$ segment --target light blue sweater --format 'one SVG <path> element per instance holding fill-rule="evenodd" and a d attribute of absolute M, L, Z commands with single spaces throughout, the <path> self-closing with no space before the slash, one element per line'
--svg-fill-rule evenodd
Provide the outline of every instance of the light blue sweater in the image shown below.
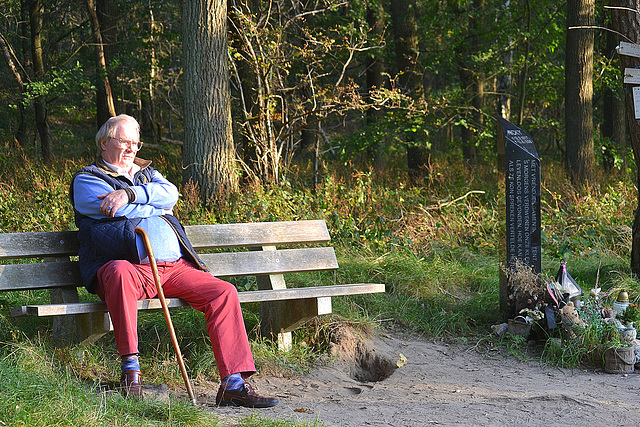
<path fill-rule="evenodd" d="M 178 240 L 170 225 L 158 216 L 171 212 L 179 197 L 179 193 L 175 185 L 170 182 L 158 172 L 154 170 L 151 182 L 141 185 L 129 187 L 134 190 L 136 197 L 134 201 L 118 209 L 115 214 L 116 217 L 143 218 L 138 227 L 142 228 L 148 235 L 157 262 L 170 261 L 177 261 L 182 255 Z M 79 174 L 73 182 L 73 192 L 75 207 L 80 213 L 94 219 L 101 219 L 105 218 L 100 209 L 101 200 L 96 196 L 108 193 L 114 190 L 106 181 L 89 174 Z M 137 249 L 143 264 L 149 263 L 141 236 L 137 236 L 136 241 Z"/>

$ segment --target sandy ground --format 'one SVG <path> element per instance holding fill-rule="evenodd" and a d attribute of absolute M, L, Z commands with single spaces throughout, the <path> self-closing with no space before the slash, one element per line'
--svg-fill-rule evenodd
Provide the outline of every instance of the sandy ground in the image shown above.
<path fill-rule="evenodd" d="M 215 407 L 215 390 L 196 389 L 200 403 L 205 404 L 228 425 L 234 425 L 236 417 L 258 412 L 261 416 L 328 426 L 423 426 L 427 425 L 484 426 L 567 426 L 574 425 L 607 426 L 640 425 L 640 374 L 636 372 L 626 374 L 608 374 L 601 370 L 571 370 L 554 368 L 535 362 L 522 362 L 500 351 L 488 351 L 486 347 L 436 343 L 397 332 L 381 332 L 372 340 L 355 340 L 348 336 L 334 346 L 335 359 L 302 378 L 279 378 L 257 375 L 250 380 L 260 394 L 279 397 L 281 403 L 274 408 L 254 410 L 243 408 Z M 407 360 L 404 366 L 394 369 L 403 354 Z"/>

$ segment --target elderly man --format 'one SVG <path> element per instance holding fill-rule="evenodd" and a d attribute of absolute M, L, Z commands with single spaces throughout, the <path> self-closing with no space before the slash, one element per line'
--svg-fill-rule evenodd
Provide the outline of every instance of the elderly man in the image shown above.
<path fill-rule="evenodd" d="M 256 371 L 249 345 L 236 289 L 229 283 L 214 277 L 195 253 L 180 223 L 171 213 L 179 195 L 177 188 L 149 165 L 152 162 L 135 157 L 142 146 L 138 122 L 127 114 L 110 118 L 96 134 L 97 160 L 74 175 L 70 191 L 80 243 L 79 262 L 84 283 L 88 291 L 96 294 L 106 302 L 112 321 L 122 369 L 121 386 L 125 396 L 141 397 L 142 393 L 140 365 L 138 359 L 137 300 L 155 297 L 157 293 L 152 271 L 141 238 L 134 230 L 138 226 L 147 232 L 153 248 L 164 293 L 168 297 L 183 298 L 194 308 L 204 313 L 212 347 L 222 381 L 216 400 L 217 404 L 252 407 L 269 407 L 278 404 L 278 399 L 258 396 L 244 380 Z"/>

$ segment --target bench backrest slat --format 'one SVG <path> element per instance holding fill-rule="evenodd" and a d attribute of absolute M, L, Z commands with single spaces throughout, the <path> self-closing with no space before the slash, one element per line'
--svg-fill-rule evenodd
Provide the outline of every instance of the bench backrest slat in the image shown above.
<path fill-rule="evenodd" d="M 273 251 L 231 252 L 211 254 L 202 254 L 201 257 L 214 276 L 219 277 L 244 276 L 271 274 L 282 274 L 294 272 L 332 270 L 339 268 L 333 247 L 313 248 L 288 249 Z"/>
<path fill-rule="evenodd" d="M 288 221 L 264 223 L 223 224 L 209 225 L 195 225 L 185 227 L 189 240 L 196 249 L 233 248 L 238 247 L 287 245 L 311 243 L 325 243 L 330 241 L 330 236 L 324 220 L 305 220 L 303 221 Z"/>
<path fill-rule="evenodd" d="M 76 235 L 77 231 L 64 231 L 60 232 L 39 232 L 17 233 L 0 233 L 0 259 L 8 259 L 38 257 L 55 257 L 77 255 L 79 246 Z"/>
<path fill-rule="evenodd" d="M 270 251 L 224 252 L 225 253 L 203 254 L 202 258 L 215 276 L 222 277 L 245 276 L 267 274 L 283 274 L 293 272 L 331 270 L 338 268 L 335 252 L 332 247 L 288 249 Z M 82 286 L 82 282 L 77 261 L 64 261 L 58 262 L 0 265 L 0 291 L 13 291 L 29 289 L 42 289 L 66 286 Z"/>
<path fill-rule="evenodd" d="M 324 220 L 302 220 L 265 223 L 194 225 L 185 227 L 188 236 L 195 249 L 199 250 L 223 248 L 231 248 L 257 246 L 272 246 L 313 243 L 326 243 L 330 241 L 330 236 Z M 5 259 L 70 256 L 77 255 L 78 248 L 77 231 L 56 232 L 0 233 L 0 260 Z"/>
<path fill-rule="evenodd" d="M 22 264 L 0 265 L 0 291 L 13 291 L 31 289 L 41 289 L 65 286 L 82 286 L 82 281 L 77 262 L 65 261 L 61 262 L 53 262 Z"/>

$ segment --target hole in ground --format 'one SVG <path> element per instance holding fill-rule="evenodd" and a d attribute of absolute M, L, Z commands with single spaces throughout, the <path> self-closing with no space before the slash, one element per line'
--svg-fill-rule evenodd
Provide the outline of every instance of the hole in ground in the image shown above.
<path fill-rule="evenodd" d="M 376 382 L 381 381 L 387 378 L 394 372 L 397 367 L 395 361 L 385 355 L 381 354 L 374 349 L 367 347 L 364 343 L 360 342 L 356 351 L 355 368 L 352 373 L 352 378 L 361 382 Z"/>
<path fill-rule="evenodd" d="M 350 377 L 360 382 L 376 382 L 381 381 L 389 377 L 397 367 L 396 360 L 391 356 L 384 354 L 384 352 L 378 351 L 373 343 L 356 332 L 346 325 L 339 325 L 332 330 L 331 339 L 331 352 L 333 356 L 336 356 L 346 364 L 347 371 Z"/>

